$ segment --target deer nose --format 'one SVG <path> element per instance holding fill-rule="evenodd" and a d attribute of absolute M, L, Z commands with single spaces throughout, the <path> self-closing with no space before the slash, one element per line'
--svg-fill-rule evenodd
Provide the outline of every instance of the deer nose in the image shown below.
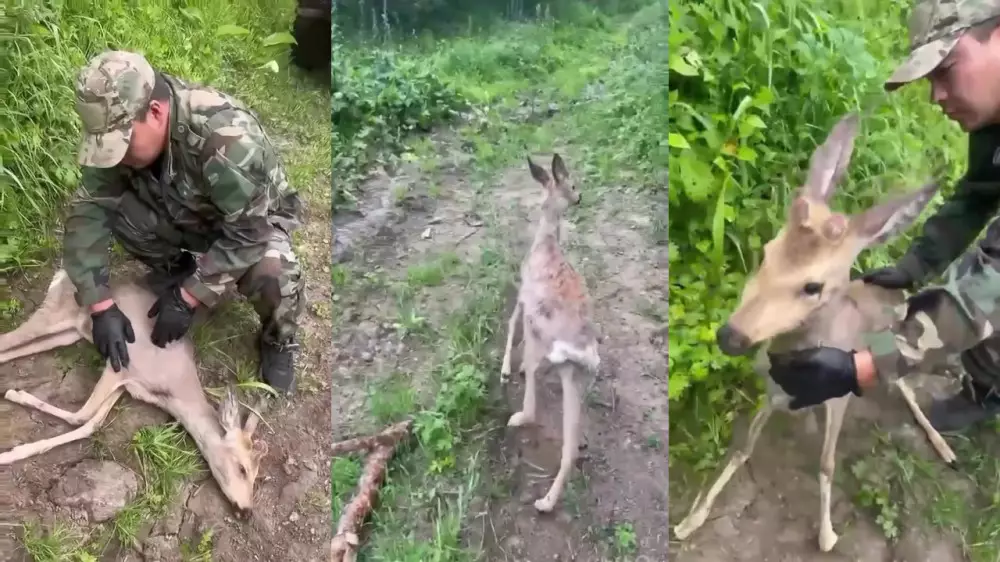
<path fill-rule="evenodd" d="M 727 323 L 718 329 L 716 337 L 718 347 L 727 355 L 735 356 L 744 354 L 750 346 L 750 339 L 741 332 L 733 328 Z"/>
<path fill-rule="evenodd" d="M 252 508 L 239 508 L 235 510 L 235 514 L 236 518 L 243 521 L 247 521 L 251 518 L 253 510 Z"/>

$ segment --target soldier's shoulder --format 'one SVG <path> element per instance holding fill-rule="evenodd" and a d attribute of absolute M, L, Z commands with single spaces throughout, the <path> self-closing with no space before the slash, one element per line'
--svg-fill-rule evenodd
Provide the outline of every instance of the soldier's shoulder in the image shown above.
<path fill-rule="evenodd" d="M 223 127 L 241 126 L 243 122 L 249 122 L 253 116 L 253 112 L 240 99 L 233 95 L 211 86 L 174 79 L 179 86 L 175 91 L 178 97 L 178 108 L 181 114 L 180 118 L 188 123 L 193 130 L 204 137 L 210 136 L 214 131 Z"/>

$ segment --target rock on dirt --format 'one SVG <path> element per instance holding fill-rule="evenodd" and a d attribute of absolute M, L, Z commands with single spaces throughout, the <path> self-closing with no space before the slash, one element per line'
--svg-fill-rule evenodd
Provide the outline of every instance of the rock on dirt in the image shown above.
<path fill-rule="evenodd" d="M 66 471 L 61 478 L 50 491 L 50 497 L 53 503 L 60 506 L 83 511 L 92 522 L 100 523 L 111 519 L 133 499 L 138 489 L 138 478 L 132 471 L 114 462 L 85 459 Z"/>

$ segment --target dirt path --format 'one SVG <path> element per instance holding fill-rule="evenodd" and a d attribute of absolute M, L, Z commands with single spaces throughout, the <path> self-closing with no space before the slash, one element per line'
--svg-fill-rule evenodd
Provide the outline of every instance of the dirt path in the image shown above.
<path fill-rule="evenodd" d="M 298 362 L 299 392 L 290 400 L 269 403 L 257 433 L 269 446 L 258 475 L 254 515 L 246 522 L 236 518 L 207 470 L 181 476 L 177 489 L 161 493 L 156 484 L 170 480 L 170 471 L 177 469 L 194 449 L 181 430 L 171 430 L 167 415 L 127 396 L 122 398 L 94 439 L 71 443 L 12 466 L 0 466 L 0 560 L 213 561 L 319 561 L 327 557 L 330 534 L 329 466 L 330 373 L 331 367 L 329 300 L 330 182 L 328 167 L 317 168 L 301 160 L 311 158 L 329 163 L 329 149 L 317 156 L 302 148 L 309 122 L 283 124 L 265 116 L 308 208 L 295 244 L 306 275 L 307 309 L 301 321 Z M 0 388 L 21 388 L 46 401 L 73 410 L 85 401 L 100 373 L 100 362 L 86 341 L 74 346 L 0 366 Z M 203 386 L 209 388 L 252 378 L 257 369 L 256 316 L 244 300 L 233 300 L 223 305 L 214 316 L 195 328 Z M 46 415 L 0 399 L 0 449 L 67 432 L 71 428 Z M 22 310 L 4 316 L 5 331 L 34 311 L 53 272 L 48 267 L 0 287 L 0 298 L 23 303 Z M 329 109 L 321 102 L 310 108 L 307 96 L 298 111 L 326 123 Z M 137 268 L 118 259 L 112 274 L 119 277 Z M 146 461 L 158 455 L 163 464 L 141 465 L 136 450 L 147 450 Z M 301 178 L 315 169 L 314 177 Z"/>
<path fill-rule="evenodd" d="M 949 500 L 968 504 L 973 498 L 970 473 L 944 468 L 898 394 L 889 395 L 884 392 L 851 401 L 838 444 L 832 499 L 832 523 L 840 539 L 831 553 L 820 553 L 817 540 L 820 512 L 818 474 L 824 419 L 822 408 L 812 420 L 807 412 L 797 416 L 775 414 L 763 432 L 751 457 L 718 498 L 707 522 L 683 543 L 672 538 L 671 560 L 678 562 L 712 562 L 720 560 L 767 562 L 958 562 L 995 558 L 966 557 L 968 542 L 955 535 L 966 533 L 958 513 L 947 514 Z M 697 487 L 682 478 L 679 470 L 671 472 L 671 526 L 684 519 L 697 492 L 711 484 L 709 479 Z M 926 392 L 918 392 L 918 400 L 925 405 L 931 394 L 947 395 L 947 381 L 929 379 Z M 953 526 L 958 533 L 946 532 L 929 524 L 933 521 Z M 969 462 L 963 451 L 958 452 L 963 463 Z"/>
<path fill-rule="evenodd" d="M 665 316 L 666 247 L 652 243 L 654 204 L 620 190 L 588 183 L 580 171 L 586 169 L 582 153 L 562 151 L 577 179 L 585 202 L 565 229 L 565 246 L 576 268 L 585 275 L 603 334 L 601 372 L 588 393 L 582 457 L 565 499 L 552 515 L 539 516 L 530 504 L 546 490 L 558 467 L 561 442 L 561 392 L 558 379 L 539 381 L 540 429 L 507 430 L 502 428 L 523 397 L 523 377 L 516 376 L 482 423 L 492 428 L 476 435 L 488 453 L 468 479 L 482 481 L 462 519 L 463 542 L 485 551 L 485 560 L 600 560 L 620 555 L 630 560 L 665 560 L 667 555 L 666 348 L 657 314 Z M 487 259 L 503 263 L 504 274 L 513 275 L 529 244 L 541 199 L 541 187 L 532 180 L 521 153 L 514 166 L 480 177 L 473 154 L 455 133 L 436 133 L 416 160 L 392 172 L 375 174 L 365 186 L 361 213 L 346 213 L 334 220 L 340 229 L 334 255 L 343 259 L 350 276 L 339 295 L 342 314 L 334 344 L 338 348 L 334 435 L 353 435 L 376 427 L 365 399 L 372 384 L 406 372 L 403 384 L 418 391 L 432 386 L 431 374 L 421 369 L 444 340 L 400 340 L 389 328 L 399 315 L 393 290 L 375 290 L 360 278 L 376 275 L 413 286 L 418 273 L 443 262 L 473 268 Z M 465 299 L 472 299 L 482 288 L 446 274 L 441 283 L 422 291 L 417 314 L 436 327 Z M 506 283 L 503 314 L 470 320 L 491 336 L 484 352 L 495 367 L 487 376 L 489 389 L 498 396 L 499 365 L 515 288 Z M 389 543 L 391 530 L 375 527 L 372 544 Z M 389 479 L 402 478 L 400 464 L 392 465 Z M 551 154 L 538 154 L 539 161 L 549 161 Z"/>

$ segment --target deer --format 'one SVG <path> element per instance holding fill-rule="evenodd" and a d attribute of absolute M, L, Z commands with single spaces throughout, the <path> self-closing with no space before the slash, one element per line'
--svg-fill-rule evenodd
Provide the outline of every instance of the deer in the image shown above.
<path fill-rule="evenodd" d="M 831 210 L 827 203 L 848 167 L 859 125 L 858 113 L 850 113 L 842 117 L 811 157 L 805 184 L 798 189 L 788 209 L 785 224 L 763 248 L 763 259 L 744 285 L 737 308 L 716 332 L 717 347 L 728 356 L 744 356 L 759 345 L 753 370 L 766 381 L 766 397 L 743 434 L 743 443 L 737 446 L 735 432 L 729 457 L 711 486 L 697 495 L 688 515 L 674 528 L 676 538 L 684 540 L 705 522 L 718 495 L 739 468 L 750 458 L 757 440 L 774 411 L 790 412 L 791 398 L 769 376 L 769 355 L 821 345 L 847 350 L 864 348 L 863 333 L 886 328 L 905 313 L 906 298 L 903 290 L 890 290 L 851 279 L 851 266 L 862 250 L 885 243 L 915 221 L 939 189 L 935 181 L 900 196 L 896 196 L 851 217 Z M 820 502 L 819 549 L 828 553 L 839 540 L 831 521 L 831 487 L 838 438 L 851 394 L 824 402 L 825 428 L 819 471 Z M 910 383 L 899 377 L 895 385 L 938 455 L 952 467 L 957 459 L 954 452 L 921 411 Z"/>
<path fill-rule="evenodd" d="M 194 342 L 189 335 L 160 349 L 149 340 L 154 322 L 146 315 L 157 297 L 148 287 L 132 281 L 111 284 L 111 297 L 132 322 L 135 342 L 129 345 L 130 365 L 115 373 L 108 360 L 98 381 L 85 403 L 73 413 L 42 401 L 24 390 L 8 389 L 4 396 L 7 400 L 60 419 L 75 428 L 61 435 L 18 445 L 0 454 L 0 465 L 8 465 L 90 436 L 101 427 L 112 408 L 124 392 L 169 414 L 181 424 L 192 437 L 224 495 L 235 508 L 238 517 L 247 518 L 252 513 L 255 481 L 267 447 L 265 441 L 253 439 L 260 417 L 252 409 L 242 424 L 239 400 L 231 384 L 217 411 L 205 396 L 197 370 Z M 85 340 L 92 343 L 92 320 L 88 311 L 78 304 L 75 288 L 65 269 L 57 269 L 40 306 L 14 330 L 0 335 L 0 364 Z"/>
<path fill-rule="evenodd" d="M 562 216 L 571 206 L 580 204 L 581 196 L 560 154 L 554 153 L 551 165 L 551 174 L 528 157 L 528 165 L 532 178 L 542 185 L 545 195 L 541 205 L 541 213 L 530 248 L 520 265 L 520 285 L 514 309 L 508 321 L 508 333 L 501 370 L 501 384 L 507 385 L 511 372 L 511 351 L 516 344 L 521 347 L 520 372 L 526 377 L 522 408 L 508 419 L 507 426 L 513 428 L 535 424 L 537 419 L 536 382 L 538 377 L 553 371 L 558 372 L 561 382 L 563 409 L 562 445 L 560 467 L 547 493 L 534 502 L 535 509 L 543 513 L 551 511 L 559 501 L 576 459 L 580 440 L 582 400 L 578 373 L 588 377 L 595 376 L 600 363 L 598 348 L 598 331 L 591 319 L 591 306 L 584 280 L 567 259 L 560 246 Z"/>

